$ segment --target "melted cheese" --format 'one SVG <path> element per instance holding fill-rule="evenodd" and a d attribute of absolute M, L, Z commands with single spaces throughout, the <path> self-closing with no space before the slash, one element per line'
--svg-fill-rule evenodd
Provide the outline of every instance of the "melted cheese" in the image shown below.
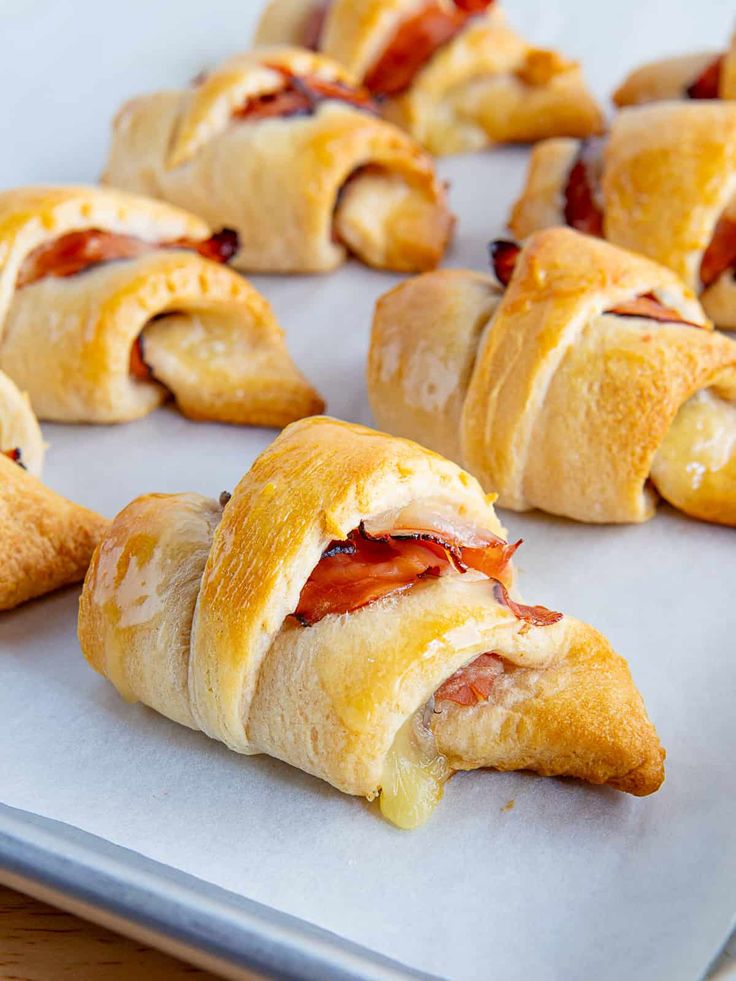
<path fill-rule="evenodd" d="M 681 407 L 669 432 L 653 462 L 651 478 L 661 496 L 674 506 L 695 517 L 730 525 L 736 525 L 736 403 L 727 401 L 707 390 L 698 393 Z"/>
<path fill-rule="evenodd" d="M 452 771 L 444 757 L 438 752 L 433 735 L 425 723 L 425 709 L 420 709 L 399 730 L 385 761 L 381 789 L 380 805 L 383 816 L 400 828 L 411 829 L 420 826 L 426 822 L 443 796 L 444 786 Z"/>

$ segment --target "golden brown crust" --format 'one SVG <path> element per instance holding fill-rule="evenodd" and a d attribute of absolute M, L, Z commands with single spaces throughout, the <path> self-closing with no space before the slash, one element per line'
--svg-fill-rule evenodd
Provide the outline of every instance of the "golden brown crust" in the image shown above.
<path fill-rule="evenodd" d="M 0 194 L 0 250 L 5 248 L 0 280 L 7 287 L 4 315 L 0 314 L 0 365 L 27 394 L 41 418 L 72 422 L 123 422 L 143 416 L 173 394 L 183 412 L 193 418 L 244 424 L 279 426 L 324 408 L 321 399 L 294 366 L 270 306 L 246 280 L 230 269 L 183 248 L 156 248 L 136 258 L 98 264 L 81 274 L 62 278 L 49 276 L 18 288 L 16 284 L 22 261 L 37 247 L 69 233 L 94 229 L 134 236 L 156 245 L 186 239 L 196 241 L 209 237 L 210 231 L 200 219 L 165 204 L 111 190 L 80 188 L 29 188 Z M 140 380 L 130 374 L 131 349 L 140 336 L 148 347 L 156 379 Z"/>
<path fill-rule="evenodd" d="M 553 52 L 530 46 L 506 26 L 503 14 L 496 9 L 475 18 L 453 39 L 442 47 L 419 73 L 408 92 L 383 101 L 385 116 L 409 131 L 435 155 L 475 150 L 496 142 L 529 142 L 553 136 L 588 136 L 602 131 L 603 113 L 586 88 L 578 65 Z M 356 78 L 364 79 L 404 20 L 421 8 L 420 0 L 333 0 L 325 19 L 319 49 L 346 66 Z M 301 0 L 276 0 L 268 5 L 256 35 L 256 44 L 301 43 L 310 11 L 316 7 Z M 442 0 L 453 11 L 452 0 Z"/>
<path fill-rule="evenodd" d="M 266 272 L 327 272 L 343 262 L 347 254 L 346 245 L 335 239 L 335 211 L 347 182 L 367 168 L 385 177 L 389 189 L 399 179 L 405 188 L 407 210 L 420 216 L 414 223 L 407 218 L 397 223 L 389 212 L 365 255 L 360 254 L 360 239 L 350 241 L 361 259 L 382 267 L 414 271 L 435 267 L 444 252 L 452 226 L 445 191 L 436 176 L 432 160 L 410 137 L 372 114 L 335 101 L 327 101 L 311 116 L 257 121 L 233 121 L 232 112 L 248 92 L 269 91 L 278 75 L 266 66 L 279 64 L 293 71 L 349 81 L 349 76 L 336 64 L 318 55 L 293 49 L 266 49 L 231 60 L 191 91 L 159 93 L 136 99 L 123 109 L 115 122 L 112 146 L 104 177 L 105 183 L 147 193 L 190 208 L 214 226 L 231 226 L 241 233 L 241 248 L 234 262 L 241 269 Z M 373 197 L 368 186 L 362 208 L 364 225 L 370 222 Z"/>
<path fill-rule="evenodd" d="M 20 459 L 27 471 L 35 476 L 40 476 L 45 452 L 45 446 L 39 424 L 31 408 L 27 394 L 21 392 L 9 377 L 0 370 L 0 453 L 17 450 L 20 452 Z"/>
<path fill-rule="evenodd" d="M 501 300 L 501 293 L 487 275 L 460 270 L 440 270 L 403 283 L 378 300 L 367 366 L 368 393 L 374 415 L 384 430 L 418 441 L 451 459 L 461 460 L 460 428 L 463 406 L 474 367 L 481 336 Z"/>
<path fill-rule="evenodd" d="M 565 225 L 565 205 L 564 194 L 569 174 L 581 146 L 580 140 L 571 139 L 550 139 L 539 143 L 531 150 L 524 187 L 520 196 L 514 204 L 510 216 L 508 226 L 517 239 L 522 240 L 539 230 Z"/>
<path fill-rule="evenodd" d="M 720 216 L 736 192 L 736 106 L 729 103 L 666 103 L 627 110 L 618 115 L 613 123 L 605 154 L 602 188 L 605 208 L 605 234 L 610 241 L 648 256 L 672 269 L 693 289 L 699 289 L 700 262 Z"/>
<path fill-rule="evenodd" d="M 379 423 L 435 446 L 452 447 L 452 425 L 457 427 L 454 457 L 476 475 L 487 489 L 497 491 L 501 505 L 522 510 L 533 506 L 588 522 L 640 522 L 651 516 L 655 500 L 647 484 L 655 456 L 682 405 L 697 391 L 711 386 L 732 400 L 736 395 L 736 344 L 711 330 L 696 300 L 670 271 L 647 260 L 570 230 L 558 228 L 535 233 L 522 250 L 511 282 L 499 304 L 487 303 L 494 290 L 492 279 L 468 272 L 436 273 L 400 287 L 378 304 L 369 359 L 368 384 L 374 413 Z M 705 329 L 606 315 L 620 303 L 651 293 Z M 437 378 L 452 396 L 450 402 L 428 400 L 422 382 L 437 389 Z"/>
<path fill-rule="evenodd" d="M 399 595 L 388 596 L 350 614 L 328 616 L 306 629 L 291 616 L 306 580 L 331 539 L 344 539 L 363 519 L 412 502 L 452 508 L 459 517 L 500 533 L 491 504 L 475 481 L 452 464 L 417 445 L 360 427 L 325 419 L 311 419 L 290 426 L 256 462 L 223 509 L 199 495 L 150 496 L 134 502 L 117 517 L 91 563 L 80 607 L 79 636 L 87 660 L 128 698 L 138 698 L 164 714 L 203 731 L 242 753 L 266 752 L 323 779 L 347 793 L 374 797 L 381 787 L 385 763 L 399 730 L 450 676 L 489 650 L 502 651 L 510 675 L 550 672 L 550 683 L 537 686 L 542 696 L 570 684 L 569 702 L 584 701 L 575 728 L 586 763 L 575 772 L 596 782 L 620 780 L 622 789 L 650 793 L 661 778 L 661 749 L 627 671 L 596 632 L 566 616 L 545 627 L 523 622 L 501 603 L 486 579 L 455 575 L 425 580 Z M 560 740 L 559 751 L 546 747 L 550 760 L 571 756 L 571 737 L 555 730 L 552 709 L 541 708 L 549 738 Z M 486 765 L 506 765 L 500 755 L 507 739 L 487 730 Z M 480 765 L 474 756 L 456 753 L 452 763 L 460 769 Z M 638 782 L 626 776 L 637 769 L 648 774 Z M 544 743 L 544 726 L 536 722 L 539 746 Z M 544 759 L 538 769 L 561 773 Z M 595 664 L 587 669 L 581 651 Z"/>
<path fill-rule="evenodd" d="M 0 563 L 0 610 L 8 610 L 28 600 L 82 580 L 94 549 L 109 524 L 105 518 L 65 499 L 52 491 L 16 464 L 0 454 L 0 542 L 3 559 Z"/>

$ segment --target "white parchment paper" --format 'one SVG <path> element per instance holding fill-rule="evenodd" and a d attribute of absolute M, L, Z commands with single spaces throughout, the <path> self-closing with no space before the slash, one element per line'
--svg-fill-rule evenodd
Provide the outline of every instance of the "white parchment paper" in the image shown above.
<path fill-rule="evenodd" d="M 413 833 L 396 832 L 368 806 L 266 757 L 242 759 L 221 746 L 121 699 L 85 665 L 74 637 L 78 590 L 55 595 L 0 618 L 0 797 L 5 803 L 62 820 L 236 892 L 294 914 L 417 967 L 456 979 L 693 979 L 700 975 L 727 936 L 736 906 L 736 783 L 733 760 L 736 731 L 736 533 L 688 521 L 665 509 L 647 527 L 589 528 L 541 515 L 502 514 L 513 535 L 528 539 L 519 559 L 525 596 L 595 623 L 628 659 L 668 752 L 668 777 L 662 792 L 645 801 L 564 781 L 483 772 L 456 777 L 430 825 Z M 180 84 L 207 64 L 246 44 L 258 5 L 254 0 L 133 0 L 115 6 L 88 1 L 6 0 L 0 3 L 3 38 L 0 187 L 40 181 L 92 180 L 100 170 L 110 117 L 123 98 L 151 87 Z M 111 515 L 141 492 L 195 490 L 215 494 L 234 485 L 273 433 L 189 423 L 168 409 L 139 423 L 108 428 L 44 426 L 50 448 L 45 478 L 56 490 Z M 507 0 L 511 18 L 531 37 L 583 58 L 601 97 L 637 62 L 666 51 L 724 45 L 732 16 L 722 0 L 589 3 L 584 0 Z M 333 415 L 370 423 L 363 378 L 372 303 L 397 279 L 350 265 L 332 277 L 256 280 L 277 309 L 297 361 L 327 397 Z M 505 213 L 522 180 L 526 152 L 513 149 L 442 163 L 461 224 L 449 265 L 483 268 L 486 241 L 502 232 Z"/>

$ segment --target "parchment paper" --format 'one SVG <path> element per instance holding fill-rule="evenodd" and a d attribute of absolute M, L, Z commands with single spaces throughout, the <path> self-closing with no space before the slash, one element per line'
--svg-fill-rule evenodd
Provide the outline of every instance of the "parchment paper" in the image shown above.
<path fill-rule="evenodd" d="M 668 752 L 668 777 L 662 792 L 645 801 L 568 782 L 480 772 L 454 778 L 435 817 L 424 829 L 404 834 L 383 823 L 370 807 L 267 757 L 246 759 L 139 706 L 129 706 L 84 664 L 74 635 L 78 591 L 72 589 L 0 618 L 0 796 L 3 801 L 77 826 L 197 876 L 306 919 L 424 970 L 459 979 L 691 979 L 700 976 L 728 934 L 736 906 L 735 645 L 736 533 L 682 519 L 666 508 L 646 527 L 585 527 L 537 514 L 502 514 L 512 534 L 528 539 L 519 557 L 525 596 L 593 622 L 628 659 Z M 0 185 L 93 179 L 101 168 L 110 117 L 123 98 L 156 86 L 178 84 L 247 41 L 258 3 L 221 0 L 130 0 L 124 4 L 7 0 L 0 4 L 3 24 Z M 110 515 L 141 492 L 195 490 L 215 494 L 234 485 L 273 433 L 190 423 L 164 409 L 138 424 L 109 428 L 43 426 L 50 446 L 45 477 L 52 487 Z M 589 3 L 584 0 L 507 0 L 511 17 L 530 37 L 581 57 L 602 97 L 631 65 L 662 52 L 726 44 L 732 14 L 720 0 Z M 352 265 L 331 277 L 256 280 L 277 309 L 297 361 L 327 397 L 333 415 L 370 423 L 362 373 L 373 301 L 397 279 Z M 484 267 L 486 241 L 502 232 L 504 216 L 524 174 L 525 150 L 511 149 L 442 163 L 461 225 L 448 265 Z"/>

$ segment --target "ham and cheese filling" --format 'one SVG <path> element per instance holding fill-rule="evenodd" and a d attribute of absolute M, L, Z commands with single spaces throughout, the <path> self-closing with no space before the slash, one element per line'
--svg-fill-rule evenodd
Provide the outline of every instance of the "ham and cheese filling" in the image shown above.
<path fill-rule="evenodd" d="M 409 829 L 417 827 L 425 823 L 443 796 L 445 784 L 455 771 L 438 748 L 432 721 L 450 706 L 458 706 L 460 711 L 469 711 L 492 700 L 497 686 L 507 676 L 517 669 L 496 652 L 488 652 L 478 656 L 469 664 L 454 673 L 438 688 L 430 702 L 407 720 L 397 734 L 384 764 L 381 787 L 380 806 L 382 814 L 400 828 Z"/>
<path fill-rule="evenodd" d="M 12 461 L 16 463 L 24 469 L 26 469 L 24 462 L 23 464 L 21 449 L 17 447 L 12 449 L 2 451 L 0 449 L 0 454 L 8 458 Z"/>
<path fill-rule="evenodd" d="M 724 59 L 721 55 L 705 68 L 703 72 L 690 84 L 686 90 L 687 97 L 696 100 L 714 100 L 719 98 L 720 92 L 720 83 Z"/>
<path fill-rule="evenodd" d="M 304 627 L 314 625 L 326 616 L 347 614 L 365 607 L 379 599 L 405 591 L 428 577 L 461 576 L 472 572 L 473 582 L 485 577 L 497 601 L 524 622 L 541 628 L 561 621 L 563 615 L 539 606 L 526 606 L 509 597 L 510 561 L 521 542 L 510 544 L 490 532 L 463 521 L 441 505 L 414 504 L 365 521 L 344 540 L 330 543 L 303 589 L 295 615 Z M 482 653 L 443 682 L 428 704 L 412 715 L 399 730 L 385 759 L 379 803 L 384 816 L 401 828 L 413 828 L 425 822 L 441 798 L 445 782 L 454 772 L 437 748 L 430 721 L 435 707 L 446 701 L 467 709 L 493 698 L 495 682 L 509 669 L 498 652 Z"/>
<path fill-rule="evenodd" d="M 662 303 L 654 294 L 650 292 L 623 302 L 604 312 L 605 314 L 651 320 L 663 323 L 675 323 L 690 327 L 703 328 L 703 324 L 686 320 L 677 310 Z M 492 270 L 499 287 L 505 289 L 511 281 L 521 249 L 517 243 L 505 240 L 497 240 L 489 244 L 489 252 Z"/>
<path fill-rule="evenodd" d="M 319 0 L 308 14 L 305 24 L 301 41 L 302 46 L 309 50 L 316 52 L 320 50 L 320 44 L 326 21 L 332 5 L 332 0 Z"/>
<path fill-rule="evenodd" d="M 470 707 L 490 699 L 496 682 L 504 672 L 503 662 L 499 655 L 492 653 L 486 653 L 481 655 L 468 665 L 454 673 L 435 693 L 435 703 L 449 701 L 461 706 Z"/>
<path fill-rule="evenodd" d="M 601 140 L 586 140 L 581 143 L 580 149 L 569 173 L 564 193 L 564 219 L 568 226 L 584 233 L 599 237 L 603 237 L 603 213 L 600 188 L 603 144 Z"/>
<path fill-rule="evenodd" d="M 65 278 L 77 275 L 93 267 L 109 262 L 134 258 L 160 249 L 183 249 L 196 252 L 204 258 L 223 264 L 232 260 L 239 248 L 239 236 L 234 230 L 224 229 L 205 240 L 197 241 L 183 238 L 166 242 L 150 242 L 131 235 L 105 231 L 95 228 L 68 233 L 38 247 L 27 256 L 20 269 L 16 284 L 18 289 L 34 284 L 48 277 Z M 146 364 L 143 349 L 143 339 L 138 337 L 131 350 L 129 371 L 132 377 L 141 381 L 153 380 L 153 370 Z"/>
<path fill-rule="evenodd" d="M 389 525 L 385 517 L 364 522 L 343 541 L 333 541 L 325 551 L 301 592 L 295 616 L 305 626 L 313 626 L 326 616 L 352 613 L 382 598 L 405 591 L 426 578 L 465 574 L 472 571 L 487 578 L 498 602 L 507 607 L 517 618 L 538 626 L 556 622 L 562 616 L 539 606 L 527 606 L 516 602 L 508 594 L 507 586 L 510 576 L 510 560 L 522 541 L 510 544 L 489 532 L 442 515 L 418 515 L 411 506 L 393 515 Z"/>
<path fill-rule="evenodd" d="M 315 76 L 297 76 L 280 66 L 268 66 L 283 77 L 283 87 L 278 90 L 251 97 L 233 113 L 234 118 L 253 123 L 271 119 L 314 115 L 325 102 L 337 101 L 367 112 L 377 113 L 377 108 L 369 92 L 364 89 L 352 87 L 335 80 L 328 80 Z"/>
<path fill-rule="evenodd" d="M 604 223 L 601 190 L 602 157 L 603 143 L 599 140 L 583 141 L 570 171 L 563 194 L 565 223 L 576 230 L 601 238 L 604 233 Z M 714 284 L 724 272 L 736 270 L 736 220 L 729 214 L 724 214 L 719 221 L 712 238 L 702 258 L 700 272 L 701 285 L 706 288 Z M 704 77 L 722 62 L 720 60 L 707 70 Z M 716 95 L 699 95 L 692 98 L 716 98 Z M 658 317 L 654 319 L 680 319 Z"/>
<path fill-rule="evenodd" d="M 65 278 L 76 275 L 96 265 L 117 260 L 134 258 L 158 249 L 184 249 L 193 251 L 210 260 L 226 264 L 237 253 L 239 245 L 237 232 L 226 228 L 206 240 L 198 241 L 183 239 L 166 242 L 150 242 L 130 235 L 93 229 L 68 233 L 38 247 L 27 256 L 21 267 L 15 287 L 19 289 L 49 277 Z"/>
<path fill-rule="evenodd" d="M 375 96 L 382 97 L 397 96 L 408 90 L 416 77 L 442 46 L 453 40 L 467 25 L 472 18 L 484 13 L 491 7 L 493 0 L 455 0 L 450 4 L 436 0 L 429 0 L 422 7 L 401 22 L 381 54 L 366 75 L 364 82 L 366 86 Z"/>
<path fill-rule="evenodd" d="M 736 270 L 736 220 L 729 215 L 723 215 L 717 225 L 712 238 L 702 258 L 700 270 L 700 276 L 702 284 L 706 288 L 714 284 L 725 272 Z"/>

